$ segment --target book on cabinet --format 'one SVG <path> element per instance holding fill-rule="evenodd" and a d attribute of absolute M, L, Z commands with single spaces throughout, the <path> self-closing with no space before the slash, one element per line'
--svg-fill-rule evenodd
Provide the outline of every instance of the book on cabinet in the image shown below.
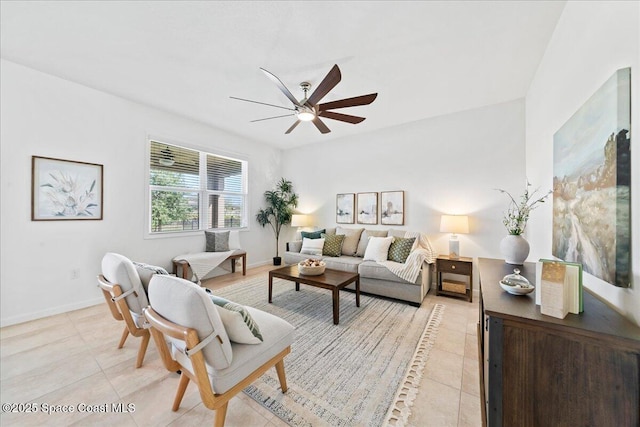
<path fill-rule="evenodd" d="M 584 311 L 583 294 L 583 269 L 582 264 L 558 260 L 544 259 L 540 259 L 536 266 L 536 283 L 538 290 L 536 294 L 536 304 L 540 305 L 542 314 L 548 314 L 549 309 L 553 310 L 558 309 L 560 312 L 555 311 L 555 317 L 563 318 L 560 314 L 562 311 L 562 306 L 566 305 L 568 313 L 578 314 Z"/>

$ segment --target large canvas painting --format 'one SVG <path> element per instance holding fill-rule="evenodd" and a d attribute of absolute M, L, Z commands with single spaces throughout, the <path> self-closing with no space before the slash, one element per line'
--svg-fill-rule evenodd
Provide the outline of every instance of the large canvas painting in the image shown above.
<path fill-rule="evenodd" d="M 631 174 L 630 151 L 630 68 L 617 71 L 569 120 L 554 136 L 553 252 L 554 256 L 566 261 L 582 263 L 585 271 L 607 282 L 620 287 L 630 287 L 630 246 L 631 242 L 630 223 L 630 180 Z"/>

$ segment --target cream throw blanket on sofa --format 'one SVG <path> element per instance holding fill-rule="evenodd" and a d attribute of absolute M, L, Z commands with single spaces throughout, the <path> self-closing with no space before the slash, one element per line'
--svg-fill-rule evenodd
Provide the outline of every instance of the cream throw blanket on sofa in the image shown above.
<path fill-rule="evenodd" d="M 404 263 L 399 263 L 392 261 L 384 261 L 378 263 L 389 269 L 392 273 L 406 281 L 413 283 L 416 281 L 424 262 L 430 264 L 434 262 L 435 258 L 434 252 L 426 235 L 422 233 L 406 231 L 404 238 L 416 238 L 417 244 Z"/>
<path fill-rule="evenodd" d="M 174 260 L 179 261 L 183 260 L 188 262 L 195 277 L 198 284 L 203 279 L 235 252 L 234 249 L 230 251 L 220 252 L 207 252 L 187 254 L 181 255 L 174 257 Z"/>

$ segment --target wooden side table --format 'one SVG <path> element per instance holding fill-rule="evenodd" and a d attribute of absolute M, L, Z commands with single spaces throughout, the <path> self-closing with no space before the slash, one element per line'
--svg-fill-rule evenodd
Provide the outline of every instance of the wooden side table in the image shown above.
<path fill-rule="evenodd" d="M 467 301 L 472 302 L 473 284 L 473 262 L 472 258 L 463 257 L 455 258 L 451 258 L 446 255 L 438 255 L 436 262 L 436 272 L 437 276 L 436 291 L 436 295 L 444 295 L 466 299 Z M 448 277 L 443 278 L 443 274 L 449 273 L 467 277 L 465 281 L 455 280 Z"/>

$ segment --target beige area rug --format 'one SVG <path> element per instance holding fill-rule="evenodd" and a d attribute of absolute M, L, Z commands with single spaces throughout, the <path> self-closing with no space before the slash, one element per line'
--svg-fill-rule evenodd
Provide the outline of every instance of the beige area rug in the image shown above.
<path fill-rule="evenodd" d="M 361 294 L 361 306 L 356 308 L 354 292 L 341 292 L 340 305 L 340 325 L 334 325 L 332 321 L 332 298 L 330 292 L 304 285 L 296 293 L 294 282 L 274 279 L 273 304 L 268 303 L 268 276 L 265 274 L 228 287 L 218 289 L 214 293 L 236 302 L 263 310 L 283 318 L 296 327 L 296 334 L 291 353 L 284 359 L 289 391 L 281 394 L 275 370 L 271 370 L 243 391 L 264 407 L 292 426 L 367 426 L 402 425 L 409 415 L 429 350 L 432 346 L 444 306 L 436 304 L 433 310 Z"/>

